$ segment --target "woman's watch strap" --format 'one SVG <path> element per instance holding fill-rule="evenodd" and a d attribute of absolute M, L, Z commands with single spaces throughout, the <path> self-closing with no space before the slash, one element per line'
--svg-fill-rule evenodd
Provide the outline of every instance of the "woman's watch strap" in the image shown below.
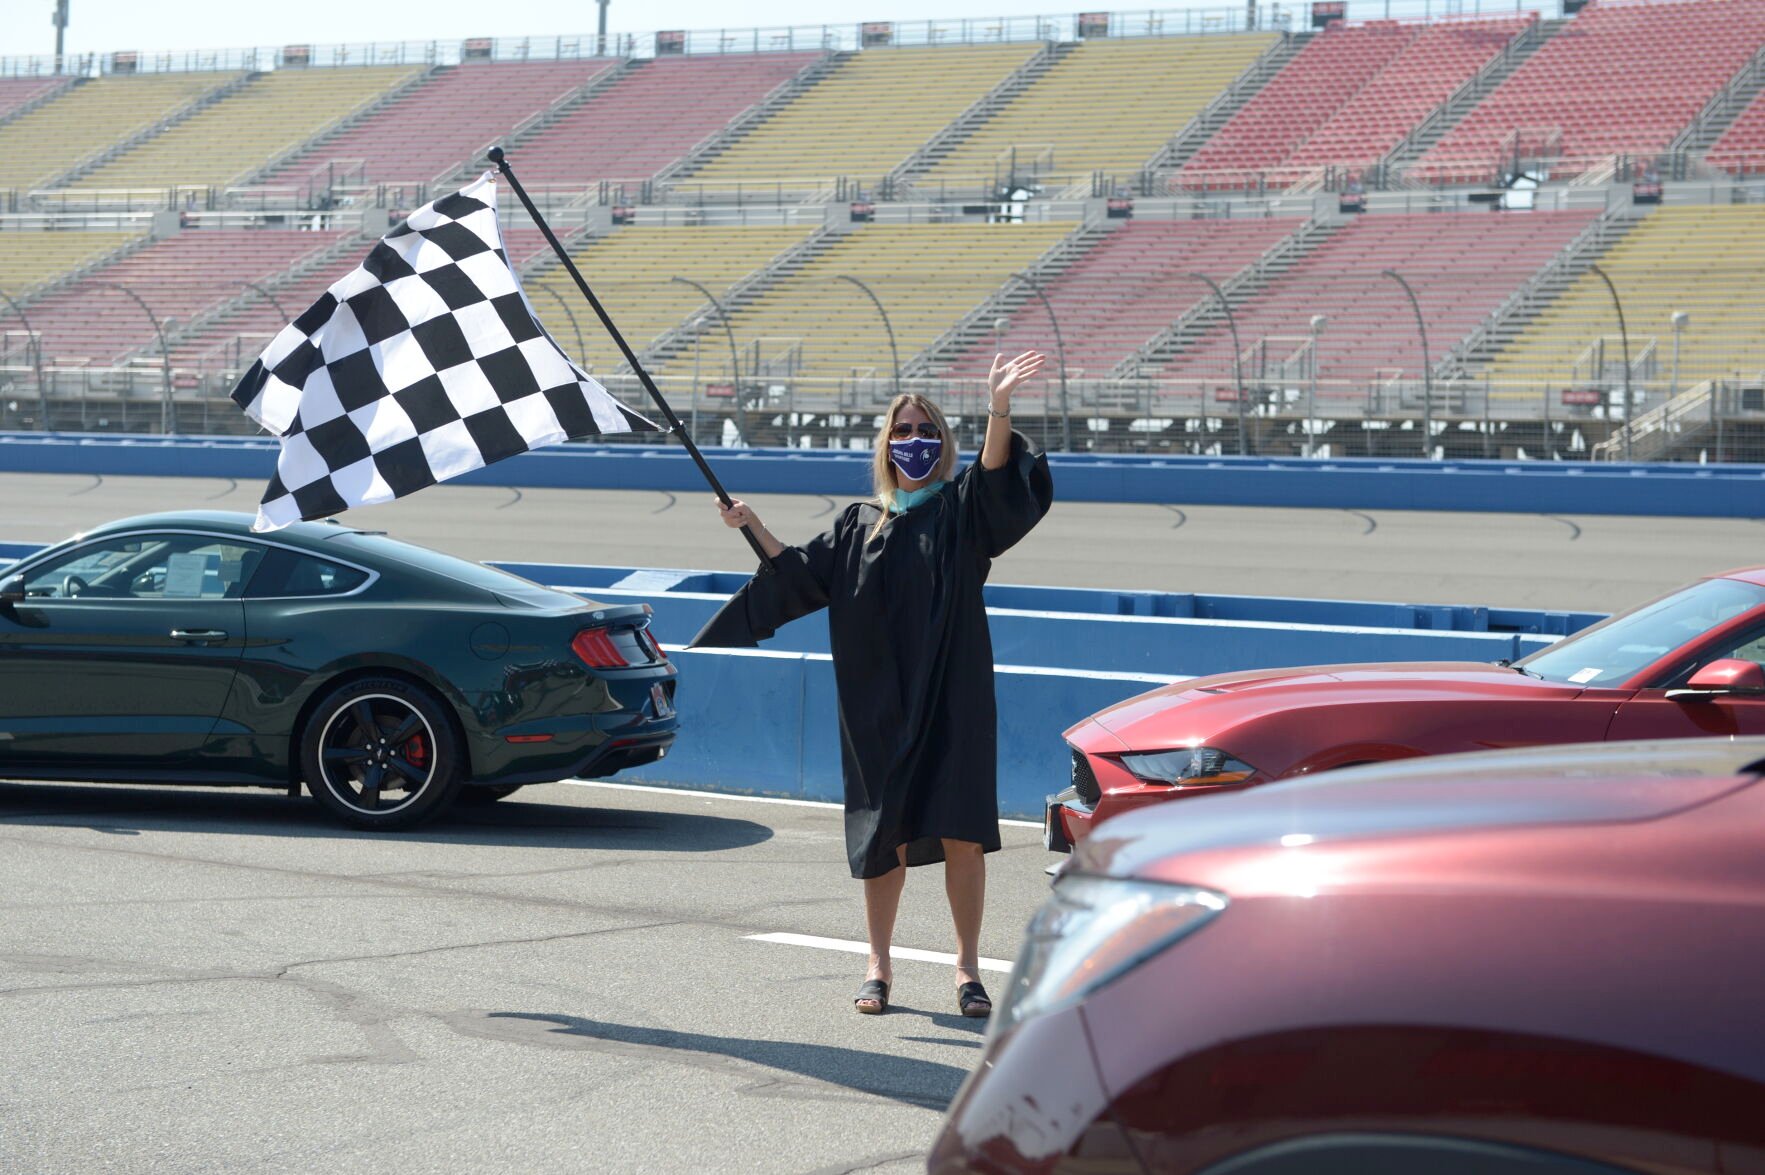
<path fill-rule="evenodd" d="M 986 409 L 989 416 L 993 417 L 1002 418 L 1009 417 L 1010 413 L 1008 408 L 1002 411 L 996 410 L 989 404 Z"/>

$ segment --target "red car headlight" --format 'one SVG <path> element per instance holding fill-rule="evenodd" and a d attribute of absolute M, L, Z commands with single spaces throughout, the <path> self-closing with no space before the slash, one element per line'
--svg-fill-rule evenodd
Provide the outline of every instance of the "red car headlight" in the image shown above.
<path fill-rule="evenodd" d="M 1073 1003 L 1156 955 L 1218 915 L 1228 905 L 1225 894 L 1197 887 L 1073 874 L 1061 878 L 1029 924 L 1002 1001 L 991 1022 L 998 1029 Z"/>
<path fill-rule="evenodd" d="M 1142 781 L 1176 787 L 1220 786 L 1245 782 L 1257 773 L 1254 767 L 1220 749 L 1208 747 L 1195 747 L 1155 753 L 1136 753 L 1121 755 L 1121 761 L 1127 770 Z"/>

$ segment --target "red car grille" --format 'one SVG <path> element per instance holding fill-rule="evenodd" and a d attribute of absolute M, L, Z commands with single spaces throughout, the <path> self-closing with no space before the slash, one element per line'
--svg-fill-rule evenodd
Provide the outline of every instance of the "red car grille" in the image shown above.
<path fill-rule="evenodd" d="M 1075 748 L 1072 752 L 1071 777 L 1072 785 L 1080 799 L 1088 806 L 1095 806 L 1100 798 L 1101 790 L 1087 756 Z"/>

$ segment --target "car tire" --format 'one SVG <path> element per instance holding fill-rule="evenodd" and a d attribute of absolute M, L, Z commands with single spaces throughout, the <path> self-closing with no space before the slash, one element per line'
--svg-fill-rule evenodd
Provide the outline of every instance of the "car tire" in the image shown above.
<path fill-rule="evenodd" d="M 523 784 L 503 784 L 499 785 L 477 785 L 464 787 L 455 802 L 463 805 L 484 806 L 508 797 L 522 789 Z"/>
<path fill-rule="evenodd" d="M 373 830 L 396 830 L 414 827 L 448 808 L 466 779 L 462 750 L 446 709 L 431 693 L 401 679 L 368 678 L 348 682 L 322 697 L 300 735 L 299 758 L 310 793 L 330 815 L 354 827 Z"/>

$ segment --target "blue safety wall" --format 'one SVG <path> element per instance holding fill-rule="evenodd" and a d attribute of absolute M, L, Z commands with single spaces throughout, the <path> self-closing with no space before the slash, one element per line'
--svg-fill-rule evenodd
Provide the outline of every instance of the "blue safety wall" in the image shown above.
<path fill-rule="evenodd" d="M 1528 462 L 1361 459 L 1311 460 L 1216 457 L 1056 454 L 1051 457 L 1060 499 L 1174 504 L 1717 517 L 1765 517 L 1765 465 L 1610 465 Z M 0 433 L 0 472 L 269 479 L 277 445 L 273 439 Z M 560 446 L 528 453 L 454 479 L 461 484 L 596 489 L 703 490 L 703 479 L 678 446 L 612 444 Z M 710 449 L 705 454 L 732 494 L 803 493 L 860 497 L 868 483 L 868 454 L 834 450 Z"/>
<path fill-rule="evenodd" d="M 1005 815 L 1037 816 L 1044 796 L 1065 786 L 1068 760 L 1059 733 L 1093 712 L 1174 680 L 1234 670 L 1294 665 L 1403 660 L 1491 660 L 1519 657 L 1602 618 L 1599 614 L 1468 607 L 990 585 L 985 589 L 997 665 L 1000 804 Z M 499 562 L 495 565 L 538 582 L 612 602 L 645 602 L 654 610 L 653 629 L 682 668 L 679 708 L 684 733 L 667 760 L 623 777 L 696 788 L 838 800 L 841 787 L 835 694 L 824 613 L 788 624 L 761 650 L 685 650 L 681 649 L 745 578 L 733 573 Z M 0 543 L 0 561 L 21 559 L 40 548 L 36 544 Z"/>

